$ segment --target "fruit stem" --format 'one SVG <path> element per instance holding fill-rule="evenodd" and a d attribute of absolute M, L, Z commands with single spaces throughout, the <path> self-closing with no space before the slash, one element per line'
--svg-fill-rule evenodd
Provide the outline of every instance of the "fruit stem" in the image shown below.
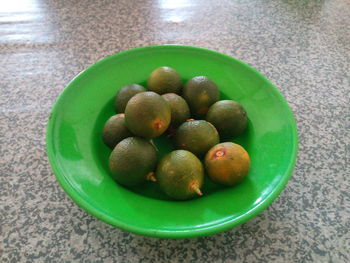
<path fill-rule="evenodd" d="M 153 125 L 156 130 L 159 130 L 163 127 L 164 123 L 160 120 L 156 120 Z"/>
<path fill-rule="evenodd" d="M 149 172 L 146 177 L 146 180 L 154 182 L 158 181 L 157 180 L 155 176 L 154 177 L 154 172 Z"/>
<path fill-rule="evenodd" d="M 203 195 L 201 191 L 196 183 L 192 183 L 191 187 L 193 191 L 194 190 L 199 196 L 202 196 Z"/>
<path fill-rule="evenodd" d="M 221 150 L 220 150 L 216 152 L 215 155 L 216 157 L 220 157 L 224 155 L 224 152 Z"/>

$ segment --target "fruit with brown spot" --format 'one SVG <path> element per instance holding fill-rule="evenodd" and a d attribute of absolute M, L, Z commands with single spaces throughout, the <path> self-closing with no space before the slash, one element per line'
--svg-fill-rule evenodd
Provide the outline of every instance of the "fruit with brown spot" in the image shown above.
<path fill-rule="evenodd" d="M 159 163 L 157 167 L 156 173 L 156 177 L 159 183 L 160 187 L 166 194 L 175 199 L 180 200 L 187 200 L 199 195 L 199 196 L 203 195 L 200 189 L 202 187 L 204 178 L 204 170 L 203 166 L 201 162 L 195 155 L 190 152 L 183 150 L 176 150 L 166 155 Z"/>
<path fill-rule="evenodd" d="M 170 108 L 166 101 L 159 95 L 153 92 L 144 92 L 137 94 L 131 98 L 126 107 L 125 114 L 125 121 L 126 125 L 131 132 L 136 135 L 147 138 L 152 138 L 160 136 L 168 127 L 170 123 L 171 119 L 171 113 Z"/>
<path fill-rule="evenodd" d="M 153 174 L 153 172 L 156 166 L 157 160 L 157 156 L 156 151 L 153 145 L 145 139 L 137 137 L 130 137 L 125 139 L 118 143 L 112 152 L 109 159 L 109 167 L 113 177 L 119 184 L 126 186 L 133 186 L 138 185 L 142 183 L 147 180 L 155 181 Z"/>
<path fill-rule="evenodd" d="M 250 165 L 250 158 L 246 150 L 241 146 L 237 144 L 230 142 L 224 142 L 216 145 L 210 149 L 206 155 L 205 160 L 205 165 L 208 176 L 216 183 L 224 185 L 231 186 L 235 185 L 243 180 L 247 175 L 249 171 Z"/>

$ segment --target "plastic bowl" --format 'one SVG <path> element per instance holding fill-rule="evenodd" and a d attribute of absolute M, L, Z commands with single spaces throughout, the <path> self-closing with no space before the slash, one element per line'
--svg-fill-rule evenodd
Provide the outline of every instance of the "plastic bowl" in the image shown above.
<path fill-rule="evenodd" d="M 232 228 L 245 222 L 258 214 L 276 198 L 287 183 L 295 164 L 298 143 L 296 125 L 292 112 L 282 95 L 265 77 L 249 66 L 238 60 L 218 52 L 190 46 L 168 45 L 158 45 L 138 48 L 121 52 L 103 59 L 85 70 L 72 80 L 59 97 L 51 113 L 47 129 L 47 150 L 51 166 L 60 184 L 68 195 L 81 207 L 98 218 L 112 225 L 131 232 L 148 236 L 170 238 L 185 238 L 212 234 Z M 110 176 L 108 169 L 108 158 L 111 151 L 101 141 L 101 130 L 106 120 L 114 114 L 113 99 L 118 89 L 127 84 L 134 83 L 145 84 L 150 73 L 156 68 L 166 65 L 177 70 L 185 81 L 197 75 L 206 75 L 220 87 L 222 99 L 232 99 L 241 103 L 248 113 L 249 123 L 247 131 L 244 135 L 234 140 L 247 150 L 251 158 L 251 169 L 246 179 L 236 187 L 224 188 L 207 181 L 203 190 L 204 196 L 190 201 L 172 201 L 162 194 L 154 183 L 146 183 L 140 187 L 128 189 L 117 184 Z M 170 141 L 160 138 L 155 140 L 160 156 L 172 149 Z"/>

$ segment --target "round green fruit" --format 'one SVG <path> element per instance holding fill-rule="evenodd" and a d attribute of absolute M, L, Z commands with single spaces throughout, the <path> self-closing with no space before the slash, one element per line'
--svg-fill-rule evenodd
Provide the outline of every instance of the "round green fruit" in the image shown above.
<path fill-rule="evenodd" d="M 117 93 L 115 99 L 114 105 L 116 112 L 120 113 L 124 113 L 125 109 L 126 106 L 129 100 L 135 95 L 141 92 L 145 92 L 146 90 L 143 86 L 136 84 L 132 84 L 122 87 Z"/>
<path fill-rule="evenodd" d="M 126 186 L 134 186 L 138 185 L 142 183 L 148 179 L 152 180 L 153 176 L 153 172 L 156 166 L 157 160 L 157 156 L 156 151 L 153 145 L 145 139 L 140 138 L 136 137 L 130 137 L 125 139 L 118 143 L 112 152 L 109 159 L 109 167 L 112 175 L 115 180 L 120 184 Z"/>
<path fill-rule="evenodd" d="M 166 155 L 160 162 L 157 167 L 156 173 L 156 177 L 161 189 L 168 195 L 173 198 L 177 200 L 185 200 L 190 199 L 198 195 L 202 195 L 200 189 L 203 184 L 204 176 L 204 169 L 202 164 L 200 160 L 194 155 L 190 152 L 183 150 L 176 150 Z"/>
<path fill-rule="evenodd" d="M 193 78 L 188 81 L 183 89 L 182 95 L 187 102 L 190 108 L 192 114 L 196 117 L 202 117 L 208 112 L 209 108 L 213 103 L 217 102 L 220 98 L 220 94 L 219 90 L 214 82 L 205 76 L 198 76 Z"/>
<path fill-rule="evenodd" d="M 131 132 L 129 131 L 125 125 L 125 121 L 124 114 L 118 114 L 109 118 L 105 124 L 102 133 L 102 137 L 103 141 L 108 147 L 112 149 L 122 140 L 128 137 L 133 136 Z"/>
<path fill-rule="evenodd" d="M 131 98 L 126 107 L 125 112 L 125 122 L 128 129 L 134 134 L 138 136 L 148 138 L 152 138 L 160 136 L 168 127 L 170 123 L 171 119 L 171 111 L 169 106 L 165 100 L 161 96 L 156 93 L 152 92 L 145 92 L 137 94 Z"/>
<path fill-rule="evenodd" d="M 190 118 L 190 111 L 188 106 L 186 102 L 183 98 L 178 95 L 174 93 L 167 93 L 161 96 L 165 99 L 169 106 L 171 111 L 171 120 L 170 127 L 174 129 L 175 128 L 176 128 L 185 121 Z"/>
<path fill-rule="evenodd" d="M 211 106 L 206 116 L 206 120 L 214 125 L 222 138 L 231 138 L 236 137 L 242 134 L 245 130 L 247 126 L 248 121 L 247 114 L 242 105 L 235 101 L 231 100 L 223 100 L 217 102 Z"/>
<path fill-rule="evenodd" d="M 179 74 L 172 68 L 165 66 L 158 68 L 151 73 L 147 83 L 148 89 L 159 94 L 172 93 L 179 93 L 181 92 L 182 84 L 182 80 Z"/>
<path fill-rule="evenodd" d="M 174 146 L 178 149 L 183 149 L 191 152 L 200 157 L 204 156 L 210 148 L 219 143 L 219 135 L 216 129 L 213 125 L 208 122 L 204 120 L 190 120 L 180 125 L 174 137 Z"/>

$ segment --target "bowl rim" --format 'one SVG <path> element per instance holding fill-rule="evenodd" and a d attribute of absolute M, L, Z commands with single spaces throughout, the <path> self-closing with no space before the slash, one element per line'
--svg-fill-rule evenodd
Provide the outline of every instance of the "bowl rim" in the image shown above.
<path fill-rule="evenodd" d="M 57 98 L 49 115 L 46 131 L 46 149 L 50 166 L 59 184 L 63 189 L 78 206 L 82 208 L 87 212 L 99 219 L 115 227 L 140 235 L 161 238 L 188 238 L 204 236 L 221 232 L 238 226 L 246 222 L 259 214 L 273 202 L 285 187 L 293 172 L 297 160 L 298 144 L 298 135 L 296 122 L 292 111 L 286 100 L 277 88 L 261 73 L 251 66 L 233 57 L 215 50 L 199 47 L 187 45 L 171 44 L 142 46 L 121 51 L 101 59 L 86 68 L 76 75 L 65 87 Z M 126 224 L 112 217 L 99 213 L 97 209 L 82 197 L 65 177 L 61 174 L 58 163 L 55 160 L 55 154 L 53 148 L 53 133 L 55 125 L 54 117 L 57 113 L 59 106 L 64 99 L 66 93 L 75 82 L 88 74 L 101 64 L 129 53 L 152 49 L 168 49 L 166 48 L 181 49 L 186 49 L 194 51 L 209 53 L 213 55 L 228 59 L 233 60 L 241 66 L 253 72 L 261 77 L 269 86 L 274 93 L 289 111 L 288 117 L 291 121 L 292 128 L 293 146 L 291 153 L 292 159 L 288 166 L 284 175 L 278 184 L 273 190 L 261 203 L 237 218 L 225 221 L 196 230 L 163 231 L 156 231 Z"/>

